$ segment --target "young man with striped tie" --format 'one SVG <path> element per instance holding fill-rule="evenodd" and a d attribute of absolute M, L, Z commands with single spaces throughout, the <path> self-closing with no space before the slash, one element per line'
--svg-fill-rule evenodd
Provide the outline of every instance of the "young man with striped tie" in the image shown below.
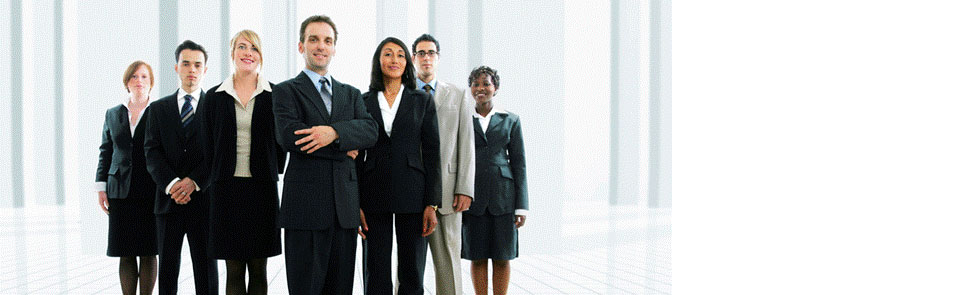
<path fill-rule="evenodd" d="M 152 103 L 144 115 L 147 121 L 144 143 L 147 169 L 157 185 L 155 207 L 159 253 L 158 294 L 177 294 L 180 255 L 184 236 L 188 238 L 193 266 L 196 294 L 218 294 L 218 272 L 216 262 L 207 254 L 207 244 L 209 232 L 209 200 L 204 189 L 198 184 L 203 184 L 209 169 L 208 165 L 204 165 L 200 134 L 202 119 L 197 116 L 197 107 L 205 95 L 200 86 L 206 70 L 207 55 L 202 46 L 188 40 L 177 47 L 175 54 L 177 61 L 175 69 L 179 76 L 181 84 L 176 92 Z"/>

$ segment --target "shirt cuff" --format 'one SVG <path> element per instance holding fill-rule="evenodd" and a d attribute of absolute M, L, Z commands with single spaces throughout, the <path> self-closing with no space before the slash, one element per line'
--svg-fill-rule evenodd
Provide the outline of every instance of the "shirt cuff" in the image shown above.
<path fill-rule="evenodd" d="M 99 192 L 100 191 L 105 191 L 106 189 L 106 182 L 96 182 L 95 185 L 95 191 Z"/>
<path fill-rule="evenodd" d="M 515 211 L 515 215 L 522 215 L 526 216 L 528 214 L 528 210 L 524 209 L 516 209 Z"/>
<path fill-rule="evenodd" d="M 166 194 L 169 195 L 171 194 L 171 190 L 174 184 L 178 182 L 181 179 L 178 177 L 174 179 L 166 186 L 165 191 Z"/>
<path fill-rule="evenodd" d="M 193 184 L 195 185 L 195 189 L 196 191 L 200 191 L 201 190 L 199 185 L 194 181 L 192 179 Z"/>

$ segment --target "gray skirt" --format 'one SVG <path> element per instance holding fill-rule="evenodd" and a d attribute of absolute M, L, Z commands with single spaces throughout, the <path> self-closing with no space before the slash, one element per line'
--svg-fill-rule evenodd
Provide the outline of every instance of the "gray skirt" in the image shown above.
<path fill-rule="evenodd" d="M 461 258 L 471 260 L 484 260 L 488 259 L 501 260 L 511 260 L 518 257 L 518 232 L 514 224 L 515 214 L 512 213 L 495 216 L 487 212 L 481 216 L 477 216 L 470 214 L 463 214 L 462 229 L 462 245 Z"/>

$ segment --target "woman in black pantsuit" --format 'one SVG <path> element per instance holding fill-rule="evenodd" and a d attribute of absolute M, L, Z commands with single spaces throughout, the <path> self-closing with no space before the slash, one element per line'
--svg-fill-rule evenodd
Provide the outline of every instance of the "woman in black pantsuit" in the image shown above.
<path fill-rule="evenodd" d="M 266 270 L 267 258 L 281 254 L 280 231 L 276 224 L 279 205 L 277 182 L 285 160 L 285 154 L 276 142 L 272 104 L 272 86 L 259 71 L 262 59 L 260 40 L 257 34 L 249 30 L 243 30 L 235 35 L 231 42 L 231 54 L 236 71 L 222 83 L 208 90 L 205 99 L 201 101 L 203 128 L 202 135 L 205 148 L 205 158 L 211 168 L 209 177 L 204 185 L 210 192 L 210 254 L 213 258 L 226 260 L 227 271 L 226 294 L 267 294 Z M 249 285 L 244 283 L 247 270 L 251 275 Z"/>
<path fill-rule="evenodd" d="M 476 167 L 475 196 L 470 208 L 463 216 L 461 257 L 472 261 L 471 270 L 472 280 L 476 294 L 486 294 L 487 286 L 487 260 L 493 260 L 493 294 L 506 294 L 509 283 L 510 269 L 510 261 L 518 256 L 518 228 L 524 225 L 528 208 L 523 141 L 519 118 L 516 114 L 493 108 L 493 99 L 499 88 L 500 77 L 495 70 L 485 66 L 480 66 L 472 71 L 468 80 L 471 92 L 476 102 L 476 112 L 474 119 L 476 154 Z"/>
<path fill-rule="evenodd" d="M 102 210 L 108 214 L 109 226 L 107 255 L 111 257 L 120 257 L 119 274 L 123 294 L 135 294 L 139 282 L 141 294 L 151 294 L 157 278 L 157 241 L 154 208 L 155 185 L 146 169 L 143 145 L 145 124 L 140 124 L 140 120 L 150 101 L 149 94 L 154 80 L 151 67 L 143 61 L 136 61 L 128 66 L 123 77 L 124 85 L 131 96 L 125 103 L 109 109 L 106 113 L 96 179 L 99 201 Z M 136 260 L 140 257 L 139 269 Z"/>
<path fill-rule="evenodd" d="M 374 147 L 361 151 L 356 158 L 358 164 L 361 219 L 364 237 L 364 278 L 366 294 L 393 294 L 391 270 L 392 227 L 397 231 L 398 279 L 398 294 L 424 294 L 423 277 L 426 254 L 426 237 L 435 230 L 437 223 L 436 211 L 440 201 L 439 133 L 435 105 L 429 95 L 415 88 L 414 67 L 402 41 L 391 37 L 382 41 L 374 53 L 370 89 L 362 97 L 368 111 L 378 123 L 378 140 Z"/>

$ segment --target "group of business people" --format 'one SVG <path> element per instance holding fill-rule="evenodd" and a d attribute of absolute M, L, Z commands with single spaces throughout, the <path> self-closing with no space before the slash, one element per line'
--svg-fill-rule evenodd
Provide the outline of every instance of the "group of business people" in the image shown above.
<path fill-rule="evenodd" d="M 97 176 L 99 204 L 109 217 L 108 257 L 120 257 L 119 273 L 123 294 L 150 294 L 156 281 L 160 294 L 176 294 L 183 237 L 189 241 L 197 294 L 218 294 L 217 259 L 226 260 L 226 294 L 267 294 L 266 259 L 284 252 L 288 291 L 292 294 L 352 294 L 358 233 L 361 238 L 364 294 L 424 294 L 423 277 L 428 244 L 433 256 L 437 294 L 462 294 L 460 259 L 472 260 L 471 273 L 476 294 L 487 293 L 487 260 L 493 260 L 493 293 L 505 295 L 509 281 L 509 261 L 518 256 L 517 229 L 525 223 L 527 201 L 524 152 L 518 116 L 492 107 L 500 79 L 496 71 L 484 65 L 473 70 L 468 77 L 472 99 L 460 88 L 436 79 L 440 55 L 439 42 L 427 33 L 417 38 L 409 49 L 399 38 L 385 38 L 374 51 L 369 90 L 365 93 L 333 78 L 328 70 L 339 38 L 335 23 L 327 16 L 315 15 L 301 22 L 298 48 L 307 66 L 297 77 L 272 85 L 260 72 L 264 60 L 259 36 L 249 29 L 237 33 L 229 43 L 234 72 L 220 84 L 204 92 L 200 87 L 208 57 L 203 47 L 187 39 L 175 50 L 180 86 L 176 92 L 153 102 L 148 94 L 153 85 L 152 67 L 143 61 L 133 62 L 124 73 L 123 82 L 131 97 L 106 112 Z M 397 289 L 393 285 L 391 261 L 394 231 L 397 244 Z M 281 205 L 277 185 L 281 172 L 284 177 Z"/>

